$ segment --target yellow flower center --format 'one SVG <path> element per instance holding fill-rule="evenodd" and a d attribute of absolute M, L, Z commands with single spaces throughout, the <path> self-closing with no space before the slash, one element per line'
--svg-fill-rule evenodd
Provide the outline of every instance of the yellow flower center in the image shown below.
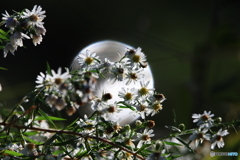
<path fill-rule="evenodd" d="M 35 22 L 39 20 L 38 16 L 34 14 L 29 17 L 30 21 Z"/>
<path fill-rule="evenodd" d="M 140 56 L 135 54 L 134 56 L 133 54 L 132 61 L 136 63 L 140 62 L 140 58 L 141 60 Z"/>
<path fill-rule="evenodd" d="M 160 103 L 156 103 L 152 106 L 155 111 L 161 110 L 162 109 L 162 105 Z"/>
<path fill-rule="evenodd" d="M 85 62 L 88 66 L 89 65 L 95 60 L 93 58 L 89 57 L 88 56 L 85 60 Z"/>
<path fill-rule="evenodd" d="M 124 98 L 127 100 L 131 100 L 132 98 L 132 94 L 130 93 L 126 93 Z"/>
<path fill-rule="evenodd" d="M 143 87 L 139 90 L 140 95 L 143 95 L 141 96 L 146 95 L 147 95 L 149 91 L 147 88 Z"/>

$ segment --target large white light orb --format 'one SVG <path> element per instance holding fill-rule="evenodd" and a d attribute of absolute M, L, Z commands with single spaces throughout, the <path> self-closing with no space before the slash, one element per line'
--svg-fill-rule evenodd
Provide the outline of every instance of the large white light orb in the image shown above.
<path fill-rule="evenodd" d="M 98 55 L 101 60 L 103 60 L 107 57 L 110 61 L 114 62 L 119 61 L 121 57 L 123 57 L 125 53 L 127 48 L 135 48 L 126 44 L 115 41 L 107 40 L 103 41 L 102 41 L 91 44 L 80 51 L 76 57 L 74 59 L 71 66 L 72 69 L 75 70 L 80 68 L 77 57 L 78 55 L 86 52 L 88 49 L 91 53 L 94 52 Z M 99 78 L 96 85 L 94 93 L 97 97 L 101 97 L 103 93 L 111 93 L 113 97 L 112 99 L 108 101 L 110 105 L 111 104 L 112 104 L 116 101 L 123 101 L 123 99 L 119 98 L 118 95 L 119 91 L 122 90 L 122 87 L 129 88 L 140 88 L 140 82 L 134 83 L 136 84 L 131 83 L 128 85 L 126 85 L 126 81 L 117 81 L 114 83 L 110 82 L 103 78 Z M 115 116 L 110 117 L 111 121 L 119 122 L 120 126 L 125 124 L 130 123 L 139 118 L 139 114 L 129 109 L 121 109 L 123 110 L 119 112 L 117 117 Z M 143 69 L 145 70 L 142 72 L 145 76 L 144 77 L 144 82 L 150 81 L 149 85 L 148 86 L 149 88 L 153 88 L 154 83 L 152 74 L 149 64 L 148 67 Z M 80 107 L 79 110 L 80 115 L 82 116 L 85 114 L 89 116 L 93 113 L 93 111 L 90 106 L 90 104 L 86 104 L 86 105 Z"/>

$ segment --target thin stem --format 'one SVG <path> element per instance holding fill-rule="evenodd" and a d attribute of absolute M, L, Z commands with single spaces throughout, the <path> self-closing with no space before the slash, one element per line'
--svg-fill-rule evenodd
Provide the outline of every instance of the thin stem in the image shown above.
<path fill-rule="evenodd" d="M 145 160 L 145 158 L 144 158 L 138 154 L 124 147 L 114 143 L 115 142 L 112 142 L 107 139 L 93 136 L 89 135 L 82 135 L 84 134 L 69 131 L 63 130 L 48 129 L 33 127 L 29 127 L 18 125 L 12 124 L 10 123 L 0 122 L 0 125 L 4 126 L 8 126 L 13 127 L 19 129 L 26 129 L 36 131 L 40 131 L 52 133 L 59 133 L 78 136 L 85 138 L 95 139 L 104 143 L 106 143 L 110 145 L 114 146 L 124 151 L 129 153 L 134 156 L 142 160 Z"/>

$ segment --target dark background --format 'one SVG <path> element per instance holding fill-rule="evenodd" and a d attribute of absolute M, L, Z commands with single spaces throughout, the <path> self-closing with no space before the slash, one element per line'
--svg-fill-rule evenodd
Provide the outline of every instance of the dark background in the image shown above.
<path fill-rule="evenodd" d="M 240 43 L 239 39 L 240 27 L 240 0 L 205 0 L 198 1 L 188 0 L 160 0 L 138 1 L 134 0 L 130 1 L 90 0 L 86 1 L 82 0 L 71 0 L 67 1 L 59 0 L 24 1 L 4 0 L 0 6 L 0 12 L 2 13 L 6 10 L 11 14 L 13 10 L 19 11 L 25 8 L 32 9 L 35 4 L 41 5 L 47 16 L 44 20 L 47 33 L 43 38 L 43 42 L 39 46 L 35 47 L 30 40 L 23 41 L 27 49 L 19 47 L 14 56 L 9 53 L 6 58 L 0 57 L 0 66 L 9 69 L 6 71 L 0 70 L 0 83 L 2 84 L 3 90 L 0 94 L 1 107 L 11 107 L 15 104 L 27 93 L 34 89 L 36 76 L 41 72 L 45 72 L 47 61 L 55 71 L 58 67 L 69 67 L 76 54 L 84 47 L 94 42 L 104 40 L 116 40 L 130 45 L 136 47 L 140 46 L 147 57 L 153 72 L 156 90 L 166 96 L 168 100 L 163 103 L 164 109 L 157 115 L 153 119 L 157 121 L 157 126 L 160 131 L 158 134 L 159 138 L 165 134 L 161 132 L 165 125 L 174 125 L 173 119 L 174 115 L 173 110 L 175 111 L 176 115 L 177 124 L 184 123 L 189 127 L 193 127 L 191 115 L 194 113 L 203 113 L 204 110 L 213 112 L 217 118 L 219 115 L 225 121 L 230 121 L 239 118 L 240 112 Z M 239 151 L 238 143 L 240 142 L 239 135 L 234 138 L 229 138 L 230 144 L 227 144 L 227 151 Z M 234 135 L 235 131 L 230 131 Z"/>

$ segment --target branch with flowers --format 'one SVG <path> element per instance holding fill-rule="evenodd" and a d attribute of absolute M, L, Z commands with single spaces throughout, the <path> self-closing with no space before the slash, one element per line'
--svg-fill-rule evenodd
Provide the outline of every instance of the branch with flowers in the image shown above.
<path fill-rule="evenodd" d="M 1 115 L 3 117 L 0 121 L 0 158 L 5 160 L 12 159 L 45 159 L 49 160 L 62 159 L 143 159 L 153 160 L 156 159 L 173 159 L 178 157 L 185 156 L 189 153 L 194 154 L 196 149 L 204 146 L 199 145 L 208 140 L 211 144 L 210 149 L 220 148 L 224 147 L 224 142 L 223 138 L 229 134 L 228 128 L 233 128 L 237 130 L 240 124 L 240 120 L 225 123 L 221 122 L 221 118 L 214 119 L 214 114 L 206 111 L 202 114 L 192 114 L 193 122 L 198 124 L 196 128 L 186 129 L 184 124 L 177 126 L 164 126 L 170 130 L 170 134 L 159 139 L 154 139 L 154 130 L 155 122 L 147 118 L 158 114 L 163 108 L 162 104 L 166 99 L 164 95 L 155 91 L 153 88 L 149 88 L 149 81 L 145 82 L 143 71 L 148 67 L 146 57 L 140 48 L 126 48 L 126 51 L 119 61 L 112 62 L 107 57 L 103 60 L 95 53 L 88 50 L 84 53 L 78 55 L 78 62 L 79 68 L 74 70 L 65 67 L 64 73 L 60 67 L 57 72 L 53 70 L 47 64 L 47 72 L 42 72 L 37 76 L 35 89 L 24 97 L 12 110 L 10 113 Z M 35 46 L 41 43 L 42 37 L 46 32 L 43 21 L 45 17 L 45 13 L 40 6 L 34 6 L 31 11 L 27 9 L 20 12 L 14 12 L 11 16 L 6 10 L 3 15 L 1 25 L 7 28 L 7 31 L 0 29 L 0 43 L 4 53 L 5 58 L 10 51 L 13 55 L 18 47 L 23 47 L 23 39 L 32 39 Z M 67 120 L 60 117 L 49 116 L 42 108 L 48 106 L 54 112 L 65 110 L 68 116 L 75 114 L 79 108 L 89 105 L 93 112 L 88 116 L 86 115 L 73 121 L 68 125 L 58 125 L 58 121 L 63 122 Z M 118 98 L 122 100 L 112 102 L 113 96 L 111 93 L 102 93 L 102 96 L 95 95 L 96 85 L 100 78 L 105 79 L 108 83 L 126 82 L 123 88 L 118 92 Z M 135 123 L 120 124 L 118 120 L 123 117 L 118 117 L 121 110 L 128 110 L 135 113 L 141 119 L 135 118 Z M 178 146 L 187 148 L 188 152 L 176 153 L 171 149 Z M 128 86 L 133 83 L 139 83 L 139 88 Z M 31 104 L 30 108 L 23 107 L 27 104 Z M 174 137 L 177 141 L 172 141 Z M 189 136 L 186 140 L 185 135 Z"/>

